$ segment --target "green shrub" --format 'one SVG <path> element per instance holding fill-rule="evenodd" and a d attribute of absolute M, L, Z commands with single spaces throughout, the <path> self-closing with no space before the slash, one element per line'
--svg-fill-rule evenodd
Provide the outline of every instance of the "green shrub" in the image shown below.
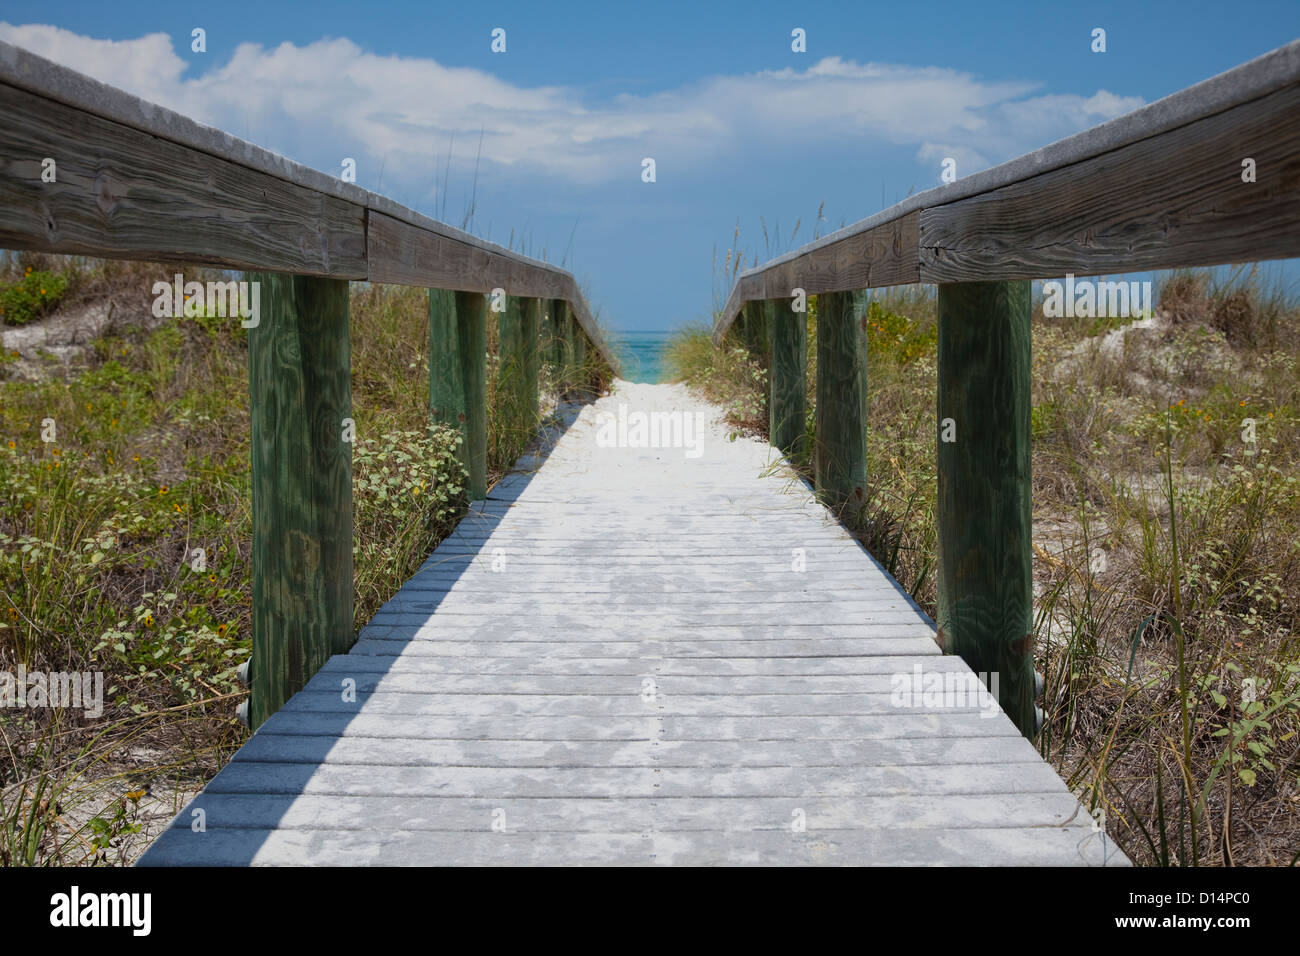
<path fill-rule="evenodd" d="M 44 270 L 27 272 L 22 279 L 0 290 L 0 321 L 10 325 L 25 325 L 50 313 L 57 305 L 67 288 L 67 279 L 60 275 Z"/>

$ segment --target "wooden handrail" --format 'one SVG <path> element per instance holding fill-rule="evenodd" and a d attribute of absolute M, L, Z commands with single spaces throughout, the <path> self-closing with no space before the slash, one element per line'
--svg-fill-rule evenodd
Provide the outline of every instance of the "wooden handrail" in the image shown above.
<path fill-rule="evenodd" d="M 233 269 L 266 271 L 483 293 L 500 287 L 511 297 L 562 299 L 569 303 L 580 326 L 610 366 L 618 369 L 618 358 L 602 336 L 572 273 L 481 239 L 366 190 L 107 85 L 0 40 L 0 161 L 7 173 L 0 181 L 0 248 L 147 260 L 195 262 Z M 42 159 L 56 159 L 56 182 L 42 182 Z"/>
<path fill-rule="evenodd" d="M 1300 82 L 1300 44 L 1300 39 L 1135 111 L 995 167 L 927 191 L 740 274 L 713 328 L 717 344 L 748 301 L 790 298 L 797 287 L 811 294 L 920 283 L 1047 278 L 1067 274 L 1092 275 L 1300 256 Z M 1258 162 L 1258 182 L 1243 183 L 1241 161 L 1250 157 Z"/>

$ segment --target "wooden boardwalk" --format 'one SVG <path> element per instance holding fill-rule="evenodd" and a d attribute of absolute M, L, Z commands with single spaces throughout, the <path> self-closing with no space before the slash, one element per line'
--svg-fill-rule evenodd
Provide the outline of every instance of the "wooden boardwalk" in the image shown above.
<path fill-rule="evenodd" d="M 990 699 L 899 700 L 919 674 L 974 678 L 961 659 L 939 654 L 931 624 L 895 583 L 825 512 L 765 444 L 729 436 L 681 387 L 619 384 L 614 394 L 586 407 L 566 407 L 559 434 L 495 487 L 364 630 L 351 653 L 335 656 L 259 730 L 141 858 L 144 865 L 207 864 L 1127 864 L 1127 860 L 1091 822 L 1058 776 Z M 607 447 L 622 421 L 635 442 L 639 412 L 677 415 L 679 447 Z"/>

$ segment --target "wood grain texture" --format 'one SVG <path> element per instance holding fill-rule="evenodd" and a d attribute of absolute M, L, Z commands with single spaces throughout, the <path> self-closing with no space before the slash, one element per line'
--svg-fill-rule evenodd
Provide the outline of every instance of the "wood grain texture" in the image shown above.
<path fill-rule="evenodd" d="M 366 277 L 365 208 L 185 147 L 7 85 L 0 85 L 0 247 L 128 259 L 202 262 L 213 265 L 355 279 Z M 41 182 L 42 158 L 56 159 L 57 182 Z"/>
<path fill-rule="evenodd" d="M 1300 85 L 1100 156 L 955 203 L 925 210 L 922 214 L 921 278 L 927 282 L 997 280 L 1111 273 L 1300 257 Z M 1242 182 L 1242 159 L 1255 159 L 1257 182 Z"/>
<path fill-rule="evenodd" d="M 522 397 L 524 404 L 525 420 L 536 424 L 540 419 L 540 339 L 543 302 L 538 298 L 527 298 L 521 304 L 521 336 L 523 381 L 522 386 Z"/>
<path fill-rule="evenodd" d="M 252 638 L 250 725 L 255 729 L 303 687 L 329 657 L 349 649 L 353 641 L 352 445 L 344 439 L 344 420 L 351 417 L 350 390 L 349 290 L 347 281 L 271 274 L 248 274 L 247 280 L 260 282 L 260 323 L 249 331 L 249 361 L 253 530 L 252 553 Z"/>
<path fill-rule="evenodd" d="M 567 308 L 565 300 L 556 298 L 548 300 L 544 303 L 543 324 L 541 336 L 542 361 L 551 369 L 552 380 L 558 384 L 562 382 L 565 359 L 565 327 Z"/>
<path fill-rule="evenodd" d="M 835 292 L 818 295 L 816 398 L 815 487 L 835 508 L 856 508 L 865 504 L 866 470 L 867 378 L 866 294 L 862 292 Z"/>
<path fill-rule="evenodd" d="M 432 421 L 449 425 L 461 432 L 460 458 L 466 469 L 470 500 L 481 499 L 486 491 L 486 468 L 485 351 L 483 305 L 484 297 L 476 293 L 459 293 L 446 290 L 429 290 L 430 338 L 430 413 Z M 457 304 L 462 297 L 468 300 L 460 309 Z"/>
<path fill-rule="evenodd" d="M 456 292 L 455 305 L 461 365 L 460 377 L 463 383 L 467 413 L 465 457 L 468 473 L 468 492 L 471 500 L 480 500 L 486 496 L 487 466 L 487 305 L 484 295 L 472 292 Z"/>
<path fill-rule="evenodd" d="M 489 292 L 494 288 L 504 288 L 509 296 L 558 296 L 568 291 L 572 278 L 561 271 L 536 267 L 485 248 L 440 235 L 371 210 L 367 232 L 369 279 L 373 282 L 443 288 L 459 291 Z"/>
<path fill-rule="evenodd" d="M 572 376 L 569 394 L 582 399 L 591 394 L 588 375 L 588 338 L 575 313 L 570 313 L 569 336 L 569 352 L 572 362 Z"/>
<path fill-rule="evenodd" d="M 769 348 L 767 322 L 762 300 L 746 303 L 740 318 L 740 333 L 746 348 L 763 366 L 769 363 Z"/>
<path fill-rule="evenodd" d="M 1030 282 L 1006 282 L 940 284 L 938 292 L 938 578 L 938 619 L 940 642 L 946 653 L 960 655 L 976 673 L 998 674 L 1000 704 L 1025 735 L 1034 737 L 1031 487 L 1031 313 Z M 943 441 L 948 418 L 955 428 L 955 441 Z"/>
<path fill-rule="evenodd" d="M 493 426 L 489 434 L 491 449 L 490 457 L 495 461 L 512 460 L 530 439 L 537 426 L 536 381 L 529 378 L 528 335 L 529 322 L 525 314 L 529 309 L 529 300 L 508 296 L 503 311 L 497 315 L 497 348 L 494 385 L 489 391 L 493 417 Z"/>
<path fill-rule="evenodd" d="M 807 317 L 805 313 L 792 311 L 790 299 L 771 299 L 762 303 L 768 329 L 767 337 L 770 345 L 769 441 L 793 461 L 806 455 L 806 427 Z"/>
<path fill-rule="evenodd" d="M 833 244 L 816 247 L 801 255 L 742 275 L 733 290 L 715 328 L 714 337 L 717 343 L 748 301 L 792 297 L 794 288 L 803 288 L 806 293 L 840 292 L 920 282 L 919 258 L 920 214 L 918 210 Z"/>

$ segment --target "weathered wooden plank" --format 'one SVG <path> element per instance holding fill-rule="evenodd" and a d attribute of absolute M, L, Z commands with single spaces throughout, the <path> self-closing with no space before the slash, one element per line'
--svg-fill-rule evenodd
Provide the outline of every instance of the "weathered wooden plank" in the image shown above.
<path fill-rule="evenodd" d="M 205 793 L 390 795 L 395 796 L 479 796 L 488 792 L 500 799 L 519 797 L 742 797 L 787 796 L 810 793 L 826 797 L 864 797 L 898 795 L 920 795 L 1060 793 L 1064 788 L 1054 771 L 1044 762 L 931 766 L 881 767 L 715 768 L 704 774 L 691 768 L 667 768 L 658 772 L 647 766 L 640 773 L 630 774 L 624 768 L 552 767 L 543 772 L 523 773 L 517 768 L 439 767 L 386 767 L 381 773 L 371 766 L 276 764 L 239 761 L 227 765 L 211 783 Z"/>
<path fill-rule="evenodd" d="M 1066 866 L 1127 865 L 1115 845 L 1082 825 L 1068 828 L 830 829 L 791 833 L 788 819 L 781 828 L 721 833 L 687 833 L 646 829 L 625 833 L 492 832 L 490 815 L 483 831 L 433 831 L 418 835 L 411 831 L 301 830 L 224 829 L 196 835 L 181 827 L 166 832 L 174 863 L 238 866 L 307 864 L 346 867 L 384 863 L 417 866 L 480 865 L 589 865 L 646 866 L 791 865 L 795 866 L 868 864 L 898 866 L 979 864 L 988 866 L 1037 865 Z M 141 865 L 157 865 L 157 861 L 146 854 Z"/>
<path fill-rule="evenodd" d="M 483 830 L 500 803 L 484 797 L 299 796 L 288 800 L 283 797 L 252 794 L 211 794 L 204 798 L 204 809 L 211 829 L 376 830 L 381 822 L 400 822 L 412 832 Z M 738 834 L 751 830 L 789 830 L 794 802 L 788 797 L 735 798 L 727 802 L 731 812 L 718 821 L 716 802 L 705 798 L 684 797 L 658 802 L 643 797 L 618 800 L 547 798 L 513 798 L 505 812 L 514 832 L 605 832 L 626 825 L 627 819 L 644 819 L 659 832 L 716 830 Z M 994 796 L 969 794 L 824 799 L 816 796 L 802 797 L 798 802 L 812 830 L 868 828 L 1005 828 L 1010 820 L 1022 827 L 1058 826 L 1077 821 L 1078 802 L 1063 794 L 1032 793 Z M 173 826 L 188 830 L 186 821 L 178 818 Z"/>
<path fill-rule="evenodd" d="M 899 713 L 884 720 L 874 716 L 801 716 L 701 717 L 667 714 L 649 721 L 642 715 L 605 718 L 597 723 L 580 716 L 559 715 L 499 716 L 471 718 L 460 715 L 448 717 L 357 714 L 349 717 L 343 727 L 337 715 L 302 711 L 277 713 L 274 723 L 266 723 L 259 734 L 286 734 L 303 736 L 464 740 L 648 740 L 658 738 L 672 740 L 848 740 L 852 741 L 914 737 L 978 737 L 1015 735 L 1019 733 L 1004 715 L 990 720 L 978 712 Z"/>
<path fill-rule="evenodd" d="M 937 570 L 939 641 L 947 653 L 960 655 L 976 672 L 998 674 L 1001 705 L 1028 737 L 1036 733 L 1033 697 L 1033 596 L 1031 518 L 1031 311 L 1029 282 L 940 284 L 938 298 L 938 497 L 936 513 L 939 543 Z"/>
<path fill-rule="evenodd" d="M 867 345 L 865 309 L 866 301 L 863 293 L 833 292 L 819 295 L 817 323 L 816 430 L 814 454 L 816 490 L 837 510 L 865 506 L 867 401 Z"/>
<path fill-rule="evenodd" d="M 1293 86 L 1158 136 L 982 194 L 922 211 L 921 281 L 938 283 L 1114 273 L 1300 257 L 1300 86 Z M 1243 159 L 1256 161 L 1256 182 L 1243 182 Z"/>
<path fill-rule="evenodd" d="M 861 695 L 890 695 L 901 682 L 911 683 L 914 677 L 910 664 L 894 673 L 788 675 L 676 675 L 664 673 L 648 662 L 637 675 L 579 674 L 539 674 L 513 673 L 508 683 L 494 673 L 454 673 L 358 670 L 351 672 L 336 670 L 317 674 L 307 686 L 307 691 L 336 694 L 344 679 L 360 693 L 465 694 L 488 696 L 504 693 L 532 696 L 640 696 L 643 676 L 654 675 L 656 694 L 672 698 L 679 696 L 743 696 L 773 694 L 800 696 L 826 694 Z M 967 669 L 941 665 L 943 656 L 927 663 L 924 674 L 953 675 L 953 686 L 969 691 L 961 696 L 970 706 L 988 708 L 984 691 L 967 680 Z"/>
<path fill-rule="evenodd" d="M 913 655 L 892 655 L 827 658 L 790 657 L 683 659 L 674 656 L 643 660 L 624 653 L 611 656 L 590 655 L 578 660 L 534 656 L 518 650 L 513 656 L 454 658 L 432 658 L 405 656 L 386 660 L 359 654 L 335 655 L 317 674 L 355 676 L 362 673 L 431 675 L 444 674 L 489 674 L 641 677 L 652 667 L 655 674 L 669 677 L 686 676 L 733 677 L 750 676 L 828 676 L 903 675 L 910 678 L 917 663 Z M 926 673 L 966 673 L 959 657 L 941 656 L 923 663 Z"/>
<path fill-rule="evenodd" d="M 367 234 L 369 270 L 368 278 L 373 282 L 423 286 L 459 291 L 487 293 L 502 287 L 511 296 L 559 296 L 569 291 L 571 279 L 567 274 L 533 267 L 525 263 L 494 254 L 488 249 L 425 230 L 372 210 L 369 215 Z"/>
<path fill-rule="evenodd" d="M 900 711 L 889 693 L 871 694 L 846 693 L 824 694 L 674 695 L 645 703 L 636 692 L 622 695 L 489 694 L 423 694 L 411 692 L 358 693 L 355 701 L 343 701 L 341 691 L 300 691 L 284 707 L 294 711 L 326 712 L 344 715 L 365 711 L 372 714 L 495 716 L 556 715 L 583 716 L 600 719 L 621 716 L 672 714 L 720 717 L 787 716 L 872 716 L 883 720 Z M 963 707 L 922 704 L 908 709 L 915 714 L 960 712 L 977 713 L 985 710 L 977 705 Z"/>
<path fill-rule="evenodd" d="M 433 740 L 425 738 L 366 738 L 257 734 L 235 755 L 235 762 L 388 767 L 462 767 L 543 769 L 554 766 L 599 768 L 642 767 L 652 759 L 655 769 L 764 768 L 776 765 L 793 768 L 828 767 L 903 767 L 974 763 L 1008 765 L 1039 762 L 1033 747 L 1022 736 L 947 738 L 940 737 L 846 740 L 768 741 L 678 741 L 651 739 L 629 741 L 557 740 Z"/>
<path fill-rule="evenodd" d="M 715 327 L 714 340 L 719 343 L 727 328 L 748 302 L 767 299 L 789 299 L 800 287 L 807 294 L 844 292 L 920 282 L 919 258 L 920 214 L 918 210 L 901 214 L 891 220 L 831 244 L 821 241 L 744 274 L 738 279 Z"/>
<path fill-rule="evenodd" d="M 669 653 L 675 659 L 750 659 L 780 656 L 831 660 L 841 656 L 858 657 L 874 654 L 890 656 L 904 654 L 934 656 L 941 654 L 930 633 L 920 634 L 902 629 L 875 637 L 845 638 L 828 637 L 732 639 L 710 639 L 708 631 L 693 639 L 675 639 L 668 647 L 650 646 L 639 640 L 601 641 L 565 639 L 568 632 L 498 631 L 495 635 L 461 639 L 447 632 L 436 635 L 416 626 L 403 627 L 367 626 L 351 653 L 357 655 L 432 657 L 496 657 L 529 651 L 557 658 L 620 655 L 632 657 Z"/>
<path fill-rule="evenodd" d="M 353 580 L 350 353 L 346 281 L 271 274 L 250 274 L 247 280 L 260 283 L 261 322 L 249 331 L 249 360 L 253 531 L 252 554 L 252 633 L 250 724 L 254 729 L 296 693 L 331 655 L 348 650 L 353 641 Z"/>
<path fill-rule="evenodd" d="M 208 263 L 221 266 L 355 279 L 366 277 L 365 207 L 248 168 L 10 86 L 0 84 L 0 213 L 0 247 L 117 258 Z M 56 182 L 42 182 L 42 159 L 56 160 Z"/>

